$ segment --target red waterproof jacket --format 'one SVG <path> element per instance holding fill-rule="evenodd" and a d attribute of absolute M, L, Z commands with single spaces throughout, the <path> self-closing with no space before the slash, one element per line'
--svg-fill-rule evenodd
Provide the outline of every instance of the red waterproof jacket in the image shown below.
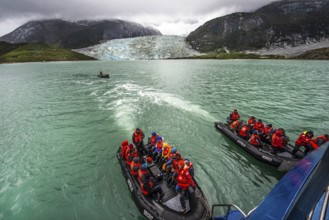
<path fill-rule="evenodd" d="M 193 179 L 189 173 L 189 169 L 187 168 L 182 168 L 182 169 L 178 171 L 177 180 L 177 184 L 180 188 L 184 189 L 188 189 L 189 186 L 195 187 L 195 184 L 193 180 Z"/>
<path fill-rule="evenodd" d="M 250 129 L 250 127 L 246 125 L 242 127 L 239 133 L 241 135 L 239 136 L 246 137 L 247 137 L 247 134 Z"/>
<path fill-rule="evenodd" d="M 302 133 L 301 134 L 297 140 L 296 139 L 295 145 L 298 146 L 308 146 L 309 142 L 310 143 L 312 139 L 306 136 L 307 131 L 306 131 Z"/>
<path fill-rule="evenodd" d="M 282 136 L 282 132 L 281 132 L 277 130 L 274 134 L 273 134 L 271 143 L 272 147 L 277 148 L 284 149 Z"/>
<path fill-rule="evenodd" d="M 252 134 L 249 140 L 250 143 L 255 146 L 261 146 L 260 137 L 260 136 L 256 134 Z"/>
<path fill-rule="evenodd" d="M 310 142 L 311 146 L 315 149 L 318 149 L 319 145 L 319 142 L 324 143 L 328 141 L 329 141 L 324 135 L 316 137 Z"/>
<path fill-rule="evenodd" d="M 254 130 L 257 130 L 261 133 L 263 133 L 265 128 L 264 124 L 261 122 L 256 122 L 253 127 Z"/>

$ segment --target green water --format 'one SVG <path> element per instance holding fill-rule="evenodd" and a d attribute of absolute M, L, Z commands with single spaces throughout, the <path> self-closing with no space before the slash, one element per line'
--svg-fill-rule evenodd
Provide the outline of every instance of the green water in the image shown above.
<path fill-rule="evenodd" d="M 244 118 L 252 114 L 277 127 L 284 127 L 291 139 L 295 140 L 299 133 L 307 129 L 313 129 L 315 134 L 328 133 L 329 124 L 328 103 L 329 61 L 252 61 L 238 60 L 226 61 L 204 60 L 172 60 L 167 61 L 76 62 L 36 63 L 0 65 L 0 219 L 12 220 L 29 219 L 143 219 L 133 201 L 115 155 L 116 150 L 123 139 L 130 139 L 134 128 L 141 127 L 148 136 L 153 131 L 157 131 L 170 143 L 176 146 L 185 158 L 189 158 L 194 164 L 197 180 L 207 198 L 210 205 L 217 203 L 235 203 L 247 212 L 256 206 L 267 194 L 283 175 L 273 167 L 258 161 L 243 151 L 214 129 L 213 122 L 217 120 L 224 120 L 233 108 L 237 108 Z M 95 76 L 100 70 L 111 75 L 111 79 L 100 79 Z"/>

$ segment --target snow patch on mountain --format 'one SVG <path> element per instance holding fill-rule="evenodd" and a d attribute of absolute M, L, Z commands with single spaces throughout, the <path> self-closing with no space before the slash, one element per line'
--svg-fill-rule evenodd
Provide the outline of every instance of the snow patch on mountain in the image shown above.
<path fill-rule="evenodd" d="M 100 60 L 144 60 L 165 59 L 172 58 L 189 57 L 201 54 L 197 51 L 192 49 L 190 45 L 185 42 L 185 37 L 177 36 L 162 35 L 164 36 L 149 36 L 132 38 L 120 39 L 116 39 L 112 40 L 93 46 L 85 48 L 73 50 L 75 51 Z"/>
<path fill-rule="evenodd" d="M 253 51 L 247 51 L 247 53 L 252 53 L 262 55 L 278 55 L 283 56 L 287 58 L 296 56 L 302 54 L 307 51 L 312 50 L 323 48 L 329 48 L 329 41 L 328 39 L 324 39 L 318 42 L 312 42 L 312 41 L 305 43 L 307 44 L 299 45 L 294 47 L 286 45 L 283 47 L 272 47 L 268 49 L 264 49 Z"/>

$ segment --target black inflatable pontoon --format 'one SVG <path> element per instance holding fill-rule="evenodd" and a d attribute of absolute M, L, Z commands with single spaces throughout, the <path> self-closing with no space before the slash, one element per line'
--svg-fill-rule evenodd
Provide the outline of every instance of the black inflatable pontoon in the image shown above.
<path fill-rule="evenodd" d="M 228 125 L 220 122 L 215 122 L 215 127 L 217 130 L 225 135 L 235 143 L 242 148 L 252 155 L 256 158 L 264 162 L 274 166 L 279 167 L 279 170 L 283 171 L 287 171 L 295 165 L 300 159 L 297 159 L 303 157 L 303 153 L 299 150 L 295 155 L 299 158 L 296 158 L 291 154 L 293 149 L 293 145 L 287 145 L 285 150 L 285 152 L 274 154 L 270 153 L 272 148 L 266 144 L 260 148 L 255 146 L 251 144 L 246 140 L 233 132 L 229 129 Z"/>
<path fill-rule="evenodd" d="M 137 206 L 140 211 L 147 219 L 162 220 L 206 220 L 210 219 L 210 210 L 206 199 L 197 183 L 195 181 L 196 187 L 195 191 L 191 186 L 189 189 L 189 200 L 186 200 L 186 207 L 188 211 L 185 213 L 180 213 L 181 206 L 179 198 L 179 195 L 176 194 L 175 189 L 168 187 L 166 182 L 162 178 L 162 174 L 159 168 L 153 163 L 149 165 L 149 170 L 152 176 L 158 181 L 158 185 L 163 189 L 164 195 L 161 201 L 157 201 L 150 196 L 145 196 L 141 191 L 140 185 L 138 181 L 135 177 L 130 174 L 130 169 L 126 164 L 125 160 L 120 157 L 121 147 L 118 148 L 117 156 L 129 189 Z M 142 157 L 141 160 L 145 160 Z"/>

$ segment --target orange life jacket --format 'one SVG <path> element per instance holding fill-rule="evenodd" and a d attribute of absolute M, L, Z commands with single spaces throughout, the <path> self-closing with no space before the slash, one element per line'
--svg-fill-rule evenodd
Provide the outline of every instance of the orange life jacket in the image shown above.
<path fill-rule="evenodd" d="M 141 166 L 140 162 L 136 163 L 133 161 L 132 160 L 130 167 L 130 172 L 133 176 L 137 176 L 138 174 L 138 170 L 139 170 Z"/>
<path fill-rule="evenodd" d="M 121 145 L 121 158 L 125 158 L 126 151 L 128 147 L 128 140 L 124 140 Z"/>
<path fill-rule="evenodd" d="M 256 119 L 253 119 L 249 118 L 247 122 L 249 125 L 254 125 L 256 123 Z"/>
<path fill-rule="evenodd" d="M 240 129 L 241 124 L 240 123 L 239 121 L 234 121 L 234 122 L 230 124 L 230 129 L 233 129 L 231 130 L 236 129 Z"/>
<path fill-rule="evenodd" d="M 324 135 L 321 136 L 315 137 L 310 143 L 314 149 L 318 149 L 319 145 L 318 147 L 318 141 L 319 139 L 323 139 L 325 143 L 326 142 L 328 141 Z"/>
<path fill-rule="evenodd" d="M 264 130 L 264 124 L 261 122 L 256 122 L 253 127 L 253 129 L 260 131 L 262 133 Z"/>
<path fill-rule="evenodd" d="M 138 172 L 138 180 L 141 184 L 142 183 L 141 180 L 143 175 L 150 173 L 149 172 L 146 168 L 146 170 L 139 169 Z"/>
<path fill-rule="evenodd" d="M 134 134 L 134 142 L 136 143 L 140 143 L 143 139 L 143 132 L 141 129 L 139 135 L 136 131 L 135 129 Z"/>
<path fill-rule="evenodd" d="M 144 184 L 145 183 L 141 183 L 141 190 L 144 195 L 149 195 L 154 185 L 152 181 L 150 179 L 148 182 Z M 148 188 L 147 186 L 148 184 Z"/>
<path fill-rule="evenodd" d="M 277 148 L 279 148 L 284 149 L 283 142 L 283 141 L 282 137 L 278 136 L 277 133 L 278 132 L 275 132 L 272 137 L 272 139 L 271 143 L 272 147 Z"/>
<path fill-rule="evenodd" d="M 131 164 L 133 160 L 133 158 L 138 157 L 138 156 L 134 149 L 128 149 L 127 152 L 126 156 L 125 159 L 126 157 L 126 162 L 129 167 L 130 167 Z"/>
<path fill-rule="evenodd" d="M 274 129 L 272 127 L 266 126 L 264 130 L 264 134 L 266 135 L 270 134 L 268 133 L 270 132 Z"/>
<path fill-rule="evenodd" d="M 187 189 L 190 185 L 192 186 L 196 185 L 195 184 L 190 174 L 189 175 L 189 170 L 186 168 L 184 168 L 178 171 L 177 180 L 177 185 L 183 189 Z"/>
<path fill-rule="evenodd" d="M 260 146 L 260 141 L 259 143 L 260 139 L 260 136 L 256 134 L 252 134 L 249 140 L 250 143 L 255 146 Z"/>
<path fill-rule="evenodd" d="M 232 112 L 231 115 L 230 120 L 235 121 L 239 119 L 240 117 L 240 115 L 236 112 Z"/>
<path fill-rule="evenodd" d="M 150 144 L 153 145 L 155 145 L 155 143 L 157 136 L 155 135 L 156 136 L 152 136 L 150 140 Z"/>
<path fill-rule="evenodd" d="M 295 145 L 302 146 L 306 146 L 310 143 L 312 139 L 306 136 L 307 131 L 306 131 L 302 133 L 301 134 L 297 140 L 296 139 Z"/>
<path fill-rule="evenodd" d="M 247 133 L 250 129 L 250 127 L 246 125 L 242 127 L 239 133 L 242 137 L 247 137 Z"/>

